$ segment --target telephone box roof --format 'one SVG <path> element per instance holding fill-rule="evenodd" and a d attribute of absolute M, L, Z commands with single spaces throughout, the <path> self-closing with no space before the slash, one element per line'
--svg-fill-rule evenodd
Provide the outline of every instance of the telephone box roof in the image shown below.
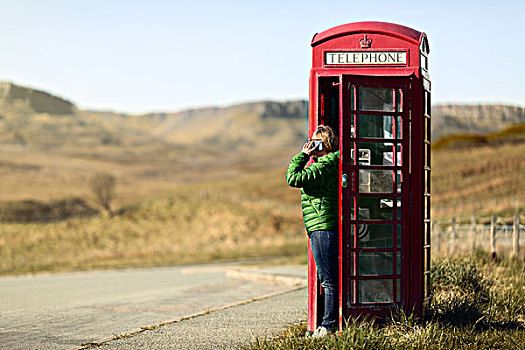
<path fill-rule="evenodd" d="M 321 43 L 334 38 L 350 34 L 362 32 L 383 34 L 400 37 L 400 38 L 413 43 L 419 45 L 425 34 L 411 28 L 393 23 L 372 21 L 366 21 L 364 22 L 357 22 L 340 25 L 316 34 L 315 34 L 310 45 L 315 46 Z"/>

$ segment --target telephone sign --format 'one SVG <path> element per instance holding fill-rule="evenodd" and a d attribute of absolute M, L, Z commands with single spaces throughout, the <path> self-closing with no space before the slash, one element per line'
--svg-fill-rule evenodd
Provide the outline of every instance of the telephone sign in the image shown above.
<path fill-rule="evenodd" d="M 400 307 L 420 315 L 430 294 L 430 130 L 431 123 L 430 96 L 431 81 L 428 71 L 429 48 L 426 34 L 407 27 L 385 22 L 359 22 L 338 26 L 317 34 L 312 38 L 313 58 L 310 75 L 309 128 L 310 137 L 319 124 L 329 125 L 338 132 L 340 144 L 339 263 L 339 328 L 343 327 L 346 318 L 366 314 L 380 317 L 390 315 L 391 309 Z M 323 313 L 323 304 L 317 296 L 321 293 L 314 260 L 309 247 L 308 330 L 315 330 Z"/>
<path fill-rule="evenodd" d="M 325 65 L 380 65 L 382 64 L 387 65 L 391 64 L 398 65 L 405 65 L 407 62 L 407 56 L 405 51 L 381 51 L 377 52 L 371 51 L 350 51 L 344 52 L 325 52 Z"/>

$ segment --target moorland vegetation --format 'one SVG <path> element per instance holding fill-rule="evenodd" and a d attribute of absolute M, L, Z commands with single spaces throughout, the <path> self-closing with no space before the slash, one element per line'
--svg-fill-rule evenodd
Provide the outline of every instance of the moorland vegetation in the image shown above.
<path fill-rule="evenodd" d="M 134 115 L 80 110 L 63 98 L 46 99 L 46 93 L 37 93 L 2 86 L 0 90 L 0 221 L 0 275 L 113 267 L 166 265 L 249 258 L 278 257 L 304 263 L 306 241 L 298 201 L 299 192 L 285 185 L 284 175 L 289 159 L 299 150 L 306 135 L 306 101 L 278 102 L 263 101 L 222 108 L 210 108 L 173 113 Z M 522 125 L 480 137 L 485 141 L 472 143 L 468 137 L 456 136 L 438 145 L 432 152 L 433 214 L 437 219 L 460 215 L 500 213 L 505 216 L 523 208 L 525 182 L 525 142 Z M 101 172 L 115 179 L 109 215 L 90 187 L 90 179 Z M 496 120 L 523 120 L 523 108 L 491 109 L 505 113 Z M 451 106 L 447 106 L 448 119 L 453 117 Z"/>
<path fill-rule="evenodd" d="M 282 334 L 275 338 L 259 338 L 245 349 L 255 350 L 272 349 L 288 350 L 295 349 L 438 349 L 522 349 L 525 342 L 525 263 L 523 258 L 506 258 L 495 261 L 491 260 L 485 252 L 480 252 L 476 255 L 451 258 L 439 258 L 433 260 L 431 275 L 433 290 L 431 298 L 425 308 L 423 317 L 419 319 L 400 310 L 395 311 L 385 320 L 361 319 L 350 319 L 342 332 L 317 339 L 305 337 L 306 323 L 301 323 L 291 326 Z"/>

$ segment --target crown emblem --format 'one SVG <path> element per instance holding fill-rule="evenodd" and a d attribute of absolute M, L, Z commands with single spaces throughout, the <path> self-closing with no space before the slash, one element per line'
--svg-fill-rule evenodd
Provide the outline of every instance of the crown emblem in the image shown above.
<path fill-rule="evenodd" d="M 367 38 L 367 36 L 365 33 L 363 38 L 359 40 L 361 48 L 370 48 L 371 46 L 372 40 L 371 38 Z"/>

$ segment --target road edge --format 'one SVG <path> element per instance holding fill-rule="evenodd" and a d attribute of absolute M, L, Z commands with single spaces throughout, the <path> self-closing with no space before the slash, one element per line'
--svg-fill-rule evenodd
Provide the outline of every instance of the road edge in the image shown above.
<path fill-rule="evenodd" d="M 306 279 L 296 278 L 281 275 L 270 277 L 272 275 L 265 275 L 264 279 L 268 278 L 268 282 L 283 282 L 288 281 L 284 284 L 292 285 L 293 286 L 283 291 L 275 292 L 241 301 L 228 304 L 218 307 L 204 310 L 188 315 L 182 316 L 177 318 L 146 326 L 123 333 L 114 335 L 100 340 L 81 344 L 81 346 L 73 349 L 76 350 L 84 350 L 96 348 L 115 340 L 132 337 L 146 331 L 153 330 L 166 325 L 177 323 L 223 310 L 251 303 L 257 301 L 263 300 L 293 292 L 301 289 L 306 288 Z M 257 277 L 250 274 L 244 274 L 241 272 L 236 272 L 229 277 L 246 278 L 251 279 Z M 260 278 L 261 278 L 261 274 L 256 274 Z"/>

